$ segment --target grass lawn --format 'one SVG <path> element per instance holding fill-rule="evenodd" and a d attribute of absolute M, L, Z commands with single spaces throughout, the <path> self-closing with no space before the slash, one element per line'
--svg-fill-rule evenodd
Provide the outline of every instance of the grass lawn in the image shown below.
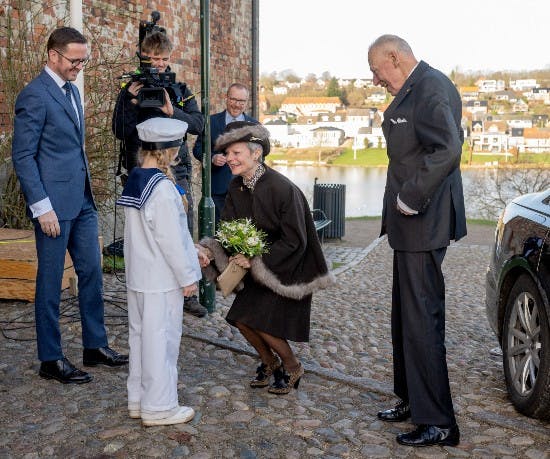
<path fill-rule="evenodd" d="M 285 160 L 291 163 L 298 161 L 323 161 L 330 165 L 343 166 L 354 166 L 365 167 L 388 166 L 388 159 L 386 149 L 380 148 L 358 149 L 355 153 L 351 147 L 313 147 L 304 149 L 292 148 L 274 148 L 266 159 L 269 164 L 277 160 Z M 470 152 L 465 144 L 462 154 L 461 163 L 464 167 L 468 165 L 479 166 L 494 165 L 497 160 L 500 165 L 522 165 L 545 166 L 550 165 L 550 153 L 523 153 L 517 158 L 511 156 L 507 158 L 502 155 L 473 153 L 470 163 Z"/>

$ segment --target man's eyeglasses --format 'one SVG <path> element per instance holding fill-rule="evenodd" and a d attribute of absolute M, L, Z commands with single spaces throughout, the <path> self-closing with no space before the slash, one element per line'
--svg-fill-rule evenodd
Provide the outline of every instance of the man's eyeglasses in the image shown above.
<path fill-rule="evenodd" d="M 70 59 L 68 58 L 59 51 L 55 49 L 53 49 L 55 52 L 70 62 L 70 63 L 73 67 L 77 67 L 79 65 L 85 66 L 89 61 L 89 56 L 83 59 Z"/>
<path fill-rule="evenodd" d="M 243 105 L 247 103 L 247 99 L 238 99 L 231 97 L 227 98 L 233 103 Z"/>

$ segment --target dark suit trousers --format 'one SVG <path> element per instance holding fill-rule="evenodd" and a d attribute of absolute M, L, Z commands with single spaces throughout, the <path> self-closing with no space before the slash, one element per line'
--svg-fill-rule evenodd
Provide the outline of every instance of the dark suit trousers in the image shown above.
<path fill-rule="evenodd" d="M 35 315 L 37 336 L 38 358 L 42 361 L 56 360 L 63 357 L 59 323 L 61 287 L 66 249 L 70 253 L 78 279 L 78 297 L 82 328 L 82 340 L 84 348 L 96 348 L 108 345 L 104 321 L 103 281 L 98 240 L 98 225 L 97 212 L 93 207 L 88 189 L 81 211 L 74 220 L 60 220 L 61 235 L 56 238 L 47 237 L 42 231 L 38 222 L 35 222 L 35 232 L 38 266 L 36 282 Z"/>
<path fill-rule="evenodd" d="M 401 399 L 410 403 L 412 423 L 445 426 L 455 424 L 455 420 L 449 384 L 446 360 L 445 337 L 445 285 L 441 267 L 447 248 L 442 248 L 426 252 L 412 252 L 394 251 L 392 303 L 392 333 L 394 372 L 394 392 Z"/>

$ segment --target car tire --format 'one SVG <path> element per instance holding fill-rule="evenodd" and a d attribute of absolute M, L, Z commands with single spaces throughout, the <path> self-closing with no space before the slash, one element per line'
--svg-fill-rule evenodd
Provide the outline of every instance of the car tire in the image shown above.
<path fill-rule="evenodd" d="M 550 419 L 550 327 L 545 307 L 536 284 L 528 274 L 522 274 L 516 281 L 510 292 L 507 303 L 504 321 L 502 343 L 504 372 L 507 389 L 513 404 L 519 412 L 528 416 L 541 419 Z"/>

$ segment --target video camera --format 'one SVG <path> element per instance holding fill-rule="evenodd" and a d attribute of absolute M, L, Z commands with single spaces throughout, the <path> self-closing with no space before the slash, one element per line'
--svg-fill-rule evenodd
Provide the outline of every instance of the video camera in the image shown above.
<path fill-rule="evenodd" d="M 154 10 L 151 14 L 151 21 L 141 20 L 139 24 L 139 38 L 137 55 L 139 59 L 139 66 L 137 71 L 122 75 L 120 78 L 131 78 L 132 82 L 141 82 L 143 85 L 138 94 L 138 104 L 140 108 L 161 107 L 165 104 L 165 94 L 164 89 L 166 89 L 173 103 L 179 105 L 183 105 L 181 87 L 176 81 L 176 76 L 174 72 L 168 71 L 160 73 L 156 68 L 151 66 L 151 59 L 142 53 L 142 43 L 146 36 L 153 32 L 159 32 L 166 33 L 166 29 L 157 25 L 157 23 L 160 19 L 160 13 Z"/>

